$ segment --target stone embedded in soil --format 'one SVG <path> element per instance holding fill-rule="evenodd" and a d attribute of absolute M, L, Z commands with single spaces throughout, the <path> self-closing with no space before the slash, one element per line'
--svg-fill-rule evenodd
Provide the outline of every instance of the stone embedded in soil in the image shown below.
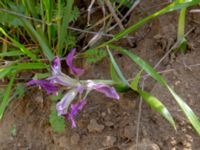
<path fill-rule="evenodd" d="M 89 124 L 88 124 L 87 128 L 89 132 L 97 132 L 101 133 L 103 131 L 104 127 L 104 125 L 100 124 L 99 125 L 95 119 L 91 119 Z"/>
<path fill-rule="evenodd" d="M 124 150 L 136 150 L 134 149 L 141 150 L 160 150 L 159 146 L 148 139 L 143 139 L 141 143 L 138 143 L 138 145 L 134 144 L 130 145 L 127 149 Z"/>
<path fill-rule="evenodd" d="M 79 140 L 80 142 L 80 138 L 79 134 L 75 133 L 72 135 L 70 140 L 72 145 L 74 145 L 78 144 Z"/>
<path fill-rule="evenodd" d="M 106 136 L 105 139 L 104 139 L 102 144 L 104 144 L 102 145 L 106 147 L 109 146 L 113 146 L 116 141 L 116 137 L 112 136 Z"/>
<path fill-rule="evenodd" d="M 134 125 L 129 125 L 125 127 L 123 133 L 122 137 L 124 138 L 131 139 L 129 140 L 133 139 L 134 135 L 135 137 L 134 126 Z"/>
<path fill-rule="evenodd" d="M 70 149 L 69 148 L 68 138 L 64 136 L 62 136 L 56 139 L 58 141 L 58 145 L 62 148 Z"/>
<path fill-rule="evenodd" d="M 107 121 L 103 124 L 106 124 L 104 125 L 110 127 L 115 125 L 114 124 L 114 123 L 110 121 Z"/>

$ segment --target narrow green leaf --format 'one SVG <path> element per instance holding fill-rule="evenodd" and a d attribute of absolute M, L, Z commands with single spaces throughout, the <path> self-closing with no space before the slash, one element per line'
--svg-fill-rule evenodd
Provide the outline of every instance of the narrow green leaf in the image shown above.
<path fill-rule="evenodd" d="M 157 98 L 153 96 L 149 93 L 141 90 L 139 88 L 137 91 L 146 103 L 153 109 L 157 112 L 161 114 L 176 130 L 175 122 L 172 116 L 168 110 Z M 134 89 L 136 87 L 133 87 L 133 91 Z"/>
<path fill-rule="evenodd" d="M 1 31 L 4 35 L 5 36 L 15 44 L 22 52 L 33 60 L 37 61 L 37 59 L 36 55 L 32 53 L 32 52 L 27 49 L 21 44 L 17 41 L 9 36 L 3 29 L 3 28 L 0 27 L 0 33 Z"/>
<path fill-rule="evenodd" d="M 21 63 L 14 65 L 10 68 L 13 68 L 17 70 L 22 70 L 29 69 L 33 70 L 31 69 L 44 69 L 48 68 L 48 65 L 47 65 L 43 63 Z"/>
<path fill-rule="evenodd" d="M 6 57 L 19 56 L 24 55 L 24 53 L 18 50 L 14 49 L 9 49 L 9 51 L 0 53 L 0 57 Z M 32 53 L 36 54 L 40 53 L 40 50 L 39 49 L 35 49 L 31 51 L 33 52 Z"/>
<path fill-rule="evenodd" d="M 121 80 L 118 75 L 113 66 L 111 62 L 110 67 L 111 77 L 115 84 L 114 85 L 114 86 L 118 93 L 119 92 L 125 92 L 129 90 L 129 86 L 125 85 Z"/>
<path fill-rule="evenodd" d="M 166 86 L 167 84 L 166 82 L 158 72 L 143 60 L 138 56 L 127 50 L 118 46 L 113 45 L 109 45 L 110 49 L 111 47 L 112 49 L 117 51 L 124 55 L 126 55 L 133 61 L 137 64 L 150 75 L 156 80 L 160 82 L 163 86 Z"/>
<path fill-rule="evenodd" d="M 139 21 L 131 26 L 122 31 L 117 34 L 110 40 L 101 44 L 102 45 L 97 46 L 97 48 L 104 47 L 109 44 L 120 39 L 125 36 L 132 32 L 147 22 L 155 18 L 160 15 L 176 10 L 184 8 L 195 5 L 199 3 L 200 3 L 200 0 L 184 0 L 183 2 L 175 1 L 170 4 L 164 8 L 144 18 Z"/>
<path fill-rule="evenodd" d="M 184 52 L 182 53 L 186 52 L 187 46 L 187 41 L 185 37 L 185 24 L 186 12 L 187 8 L 184 8 L 180 10 L 180 13 L 178 23 L 178 28 L 177 37 L 177 41 L 180 41 L 179 46 L 177 49 L 177 51 Z"/>
<path fill-rule="evenodd" d="M 23 24 L 25 28 L 28 32 L 32 36 L 37 40 L 40 45 L 41 49 L 42 48 L 44 55 L 49 59 L 47 60 L 52 61 L 54 57 L 54 56 L 51 49 L 49 47 L 48 43 L 45 39 L 45 37 L 42 32 L 38 31 L 38 33 L 34 28 L 30 22 L 30 21 L 20 18 L 20 20 Z"/>
<path fill-rule="evenodd" d="M 125 78 L 123 74 L 117 64 L 112 54 L 108 48 L 108 53 L 110 57 L 111 62 L 120 79 L 123 84 L 128 86 L 129 84 L 127 80 Z"/>
<path fill-rule="evenodd" d="M 4 93 L 3 99 L 0 105 L 0 121 L 2 119 L 4 112 L 9 103 L 9 98 L 11 90 L 12 87 L 16 76 L 16 73 L 14 73 L 10 81 L 9 82 L 9 83 L 5 91 L 5 95 Z"/>
<path fill-rule="evenodd" d="M 182 110 L 186 116 L 197 132 L 200 136 L 200 122 L 198 118 L 194 113 L 190 107 L 185 103 L 183 99 L 176 94 L 174 90 L 170 88 L 170 87 L 162 76 L 153 68 L 138 56 L 120 47 L 112 45 L 109 45 L 109 47 L 116 50 L 125 55 L 126 55 L 133 61 L 137 64 L 144 70 L 149 74 L 163 86 L 169 90 L 169 91 L 172 95 Z"/>
<path fill-rule="evenodd" d="M 6 57 L 4 56 L 8 57 L 13 56 L 19 56 L 24 54 L 20 51 L 16 50 L 12 50 L 10 51 L 0 53 L 0 57 Z"/>
<path fill-rule="evenodd" d="M 74 1 L 75 0 L 68 0 L 67 3 L 66 8 L 65 6 L 64 11 L 61 17 L 60 15 L 59 18 L 63 17 L 62 22 L 62 26 L 61 24 L 60 31 L 58 37 L 58 55 L 61 56 L 62 56 L 63 52 L 62 53 L 64 46 L 64 40 L 66 33 L 67 35 L 67 29 L 70 21 L 71 11 L 72 13 L 72 8 Z"/>
<path fill-rule="evenodd" d="M 52 10 L 53 6 L 53 2 L 50 0 L 42 0 L 43 3 L 45 7 L 45 17 L 47 18 L 42 18 L 46 20 L 48 24 L 47 28 L 48 34 L 48 40 L 51 46 L 52 34 L 52 26 L 50 25 L 52 21 L 53 8 Z"/>
<path fill-rule="evenodd" d="M 25 3 L 26 10 L 28 10 L 30 15 L 36 18 L 37 18 L 37 13 L 36 8 L 38 7 L 35 7 L 35 4 L 33 0 L 24 0 L 24 5 Z"/>
<path fill-rule="evenodd" d="M 167 86 L 168 89 L 172 95 L 176 100 L 179 105 L 184 113 L 187 117 L 188 119 L 191 123 L 198 133 L 200 136 L 200 123 L 199 119 L 195 114 L 191 108 L 185 103 L 181 97 L 177 95 L 173 89 L 171 87 Z"/>
<path fill-rule="evenodd" d="M 141 78 L 142 69 L 141 71 L 137 73 L 135 77 L 131 82 L 131 88 L 136 91 L 138 90 L 138 85 Z"/>
<path fill-rule="evenodd" d="M 5 68 L 1 68 L 0 71 L 0 79 L 4 78 L 4 77 L 10 73 L 12 69 L 9 67 Z"/>
<path fill-rule="evenodd" d="M 112 63 L 110 65 L 110 71 L 112 80 L 117 83 L 121 83 L 121 80 L 118 75 L 117 72 L 116 72 L 114 67 Z"/>

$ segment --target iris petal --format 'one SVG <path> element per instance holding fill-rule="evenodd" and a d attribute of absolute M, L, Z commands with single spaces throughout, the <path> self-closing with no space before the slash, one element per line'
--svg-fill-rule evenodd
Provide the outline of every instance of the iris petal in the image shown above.
<path fill-rule="evenodd" d="M 108 97 L 115 99 L 118 99 L 116 100 L 120 99 L 120 98 L 114 87 L 112 87 L 106 84 L 97 84 L 90 80 L 88 80 L 87 85 L 88 88 L 93 89 L 99 92 L 104 94 Z"/>
<path fill-rule="evenodd" d="M 54 59 L 51 67 L 52 67 L 52 73 L 53 75 L 57 75 L 61 74 L 61 66 L 60 59 L 57 55 Z"/>
<path fill-rule="evenodd" d="M 71 104 L 71 111 L 68 116 L 68 118 L 71 122 L 72 126 L 72 128 L 75 128 L 76 127 L 75 118 L 76 114 L 80 111 L 82 110 L 86 103 L 86 100 L 84 99 L 79 102 L 75 104 Z"/>
<path fill-rule="evenodd" d="M 120 98 L 118 94 L 114 88 L 104 84 L 97 84 L 94 88 L 95 90 L 106 95 L 106 96 L 111 98 L 119 100 L 118 99 Z"/>
<path fill-rule="evenodd" d="M 56 108 L 58 113 L 58 115 L 66 115 L 68 112 L 68 108 L 72 101 L 73 101 L 77 94 L 78 93 L 76 89 L 71 89 L 73 90 L 68 91 L 62 99 L 56 104 Z"/>
<path fill-rule="evenodd" d="M 72 73 L 79 76 L 83 74 L 84 72 L 84 70 L 76 67 L 73 65 L 73 59 L 76 51 L 75 47 L 74 49 L 72 49 L 70 53 L 68 55 L 66 61 L 67 65 L 68 65 L 71 72 Z"/>
<path fill-rule="evenodd" d="M 70 86 L 72 87 L 77 86 L 78 82 L 77 80 L 73 79 L 67 75 L 65 74 L 61 71 L 61 67 L 60 58 L 57 56 L 56 56 L 53 61 L 52 66 L 52 74 L 53 76 L 48 78 L 47 80 L 48 80 L 52 83 L 57 83 L 64 86 Z"/>
<path fill-rule="evenodd" d="M 48 78 L 47 80 L 51 81 L 53 83 L 57 83 L 61 85 L 66 86 L 74 87 L 78 85 L 79 83 L 77 80 L 73 79 L 70 77 L 62 73 L 60 74 L 62 75 L 56 75 Z"/>
<path fill-rule="evenodd" d="M 39 85 L 46 90 L 48 94 L 54 93 L 58 91 L 58 89 L 55 85 L 51 83 L 47 80 L 32 80 L 28 82 L 27 85 L 33 85 L 35 84 Z"/>

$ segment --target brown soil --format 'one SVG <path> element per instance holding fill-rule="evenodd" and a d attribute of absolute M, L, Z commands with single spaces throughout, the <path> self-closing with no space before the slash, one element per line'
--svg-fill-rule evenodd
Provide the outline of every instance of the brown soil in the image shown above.
<path fill-rule="evenodd" d="M 166 90 L 150 78 L 145 81 L 145 89 L 157 97 L 165 104 L 175 117 L 177 125 L 177 132 L 158 114 L 151 109 L 148 105 L 143 102 L 141 109 L 141 118 L 138 131 L 138 116 L 140 108 L 140 98 L 135 93 L 130 91 L 119 95 L 121 96 L 120 102 L 117 102 L 105 97 L 98 93 L 94 92 L 88 97 L 88 102 L 83 112 L 79 114 L 76 120 L 78 126 L 75 130 L 70 128 L 69 121 L 66 126 L 66 130 L 63 134 L 58 134 L 52 131 L 48 121 L 50 105 L 50 100 L 42 91 L 37 88 L 28 91 L 23 100 L 13 100 L 10 104 L 3 118 L 0 123 L 0 150 L 135 150 L 137 145 L 139 150 L 200 150 L 200 138 L 185 118 L 175 101 Z M 158 70 L 166 70 L 163 75 L 175 90 L 190 106 L 199 117 L 200 115 L 200 92 L 200 65 L 195 65 L 200 63 L 200 13 L 188 14 L 187 19 L 187 26 L 186 31 L 194 27 L 194 30 L 188 35 L 189 46 L 187 54 L 179 54 L 175 55 L 172 53 L 159 65 Z M 136 47 L 127 49 L 137 54 L 154 66 L 165 54 L 175 42 L 177 28 L 177 12 L 161 16 L 142 27 L 132 34 L 141 40 L 136 40 Z M 83 78 L 86 79 L 110 79 L 108 60 L 105 59 L 100 62 L 90 66 Z M 131 78 L 138 72 L 139 68 L 126 57 L 120 56 L 116 57 L 117 61 L 127 78 Z M 150 4 L 142 2 L 139 8 L 135 9 L 135 14 L 131 15 L 127 25 L 129 25 L 142 17 L 140 8 L 147 9 Z M 126 40 L 123 40 L 117 44 L 127 47 L 128 44 Z M 11 132 L 13 125 L 16 125 L 16 135 L 12 135 Z M 138 139 L 138 145 L 135 144 Z M 139 135 L 137 139 L 137 131 Z"/>

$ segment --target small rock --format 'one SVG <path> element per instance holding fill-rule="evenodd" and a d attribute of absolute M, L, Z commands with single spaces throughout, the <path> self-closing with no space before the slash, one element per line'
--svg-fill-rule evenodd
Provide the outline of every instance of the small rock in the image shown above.
<path fill-rule="evenodd" d="M 80 142 L 80 138 L 79 134 L 75 133 L 72 135 L 70 140 L 72 145 L 74 145 L 78 144 L 79 140 Z"/>
<path fill-rule="evenodd" d="M 114 126 L 114 123 L 110 121 L 106 121 L 105 124 L 105 125 L 109 127 Z"/>
<path fill-rule="evenodd" d="M 112 136 L 106 136 L 102 144 L 104 144 L 102 145 L 106 147 L 109 146 L 113 146 L 116 141 L 116 137 Z"/>
<path fill-rule="evenodd" d="M 187 140 L 192 143 L 193 141 L 193 137 L 191 135 L 187 134 L 185 135 Z"/>
<path fill-rule="evenodd" d="M 178 143 L 177 142 L 174 137 L 172 137 L 170 142 L 172 146 L 174 146 Z"/>
<path fill-rule="evenodd" d="M 131 139 L 135 136 L 134 127 L 133 125 L 129 125 L 125 127 L 123 134 L 123 138 Z"/>
<path fill-rule="evenodd" d="M 106 115 L 105 111 L 104 113 L 103 111 L 101 114 L 102 117 L 105 117 Z"/>
<path fill-rule="evenodd" d="M 90 132 L 102 132 L 104 128 L 104 125 L 100 124 L 99 125 L 95 119 L 91 119 L 89 125 L 88 124 L 87 128 L 89 131 Z"/>
<path fill-rule="evenodd" d="M 66 150 L 69 146 L 68 140 L 65 136 L 61 136 L 63 137 L 59 137 L 58 140 L 57 138 L 59 146 L 62 148 L 66 148 Z"/>
<path fill-rule="evenodd" d="M 157 40 L 162 38 L 163 36 L 161 34 L 157 34 L 154 36 L 152 37 Z"/>
<path fill-rule="evenodd" d="M 143 139 L 141 143 L 138 143 L 138 145 L 134 144 L 133 144 L 126 149 L 127 150 L 135 150 L 137 146 L 137 150 L 160 150 L 159 146 L 156 144 L 152 142 L 148 139 Z"/>

